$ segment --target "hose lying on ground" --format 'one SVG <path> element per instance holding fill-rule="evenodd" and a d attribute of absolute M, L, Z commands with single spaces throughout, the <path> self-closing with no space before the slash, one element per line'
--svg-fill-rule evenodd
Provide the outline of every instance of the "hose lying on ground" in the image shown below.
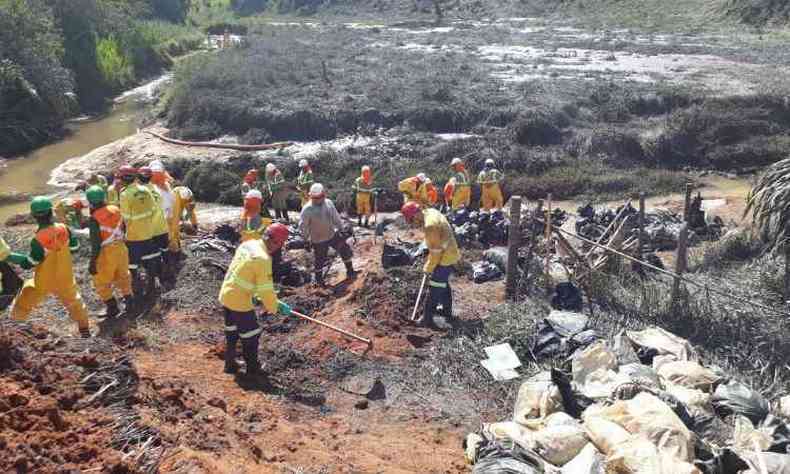
<path fill-rule="evenodd" d="M 145 131 L 145 133 L 153 136 L 167 143 L 184 146 L 203 147 L 210 148 L 229 149 L 241 151 L 257 151 L 282 148 L 290 146 L 294 143 L 290 142 L 280 142 L 268 144 L 254 145 L 228 144 L 205 142 L 195 142 L 178 140 L 169 138 L 151 131 Z"/>

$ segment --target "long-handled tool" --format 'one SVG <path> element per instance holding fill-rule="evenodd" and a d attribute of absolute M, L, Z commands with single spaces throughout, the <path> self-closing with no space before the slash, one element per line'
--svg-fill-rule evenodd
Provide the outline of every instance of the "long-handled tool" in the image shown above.
<path fill-rule="evenodd" d="M 294 311 L 292 311 L 292 314 L 300 318 L 317 324 L 339 333 L 349 338 L 365 343 L 367 347 L 363 353 L 363 355 L 370 351 L 373 346 L 372 340 L 367 339 L 332 325 L 319 320 Z"/>
<path fill-rule="evenodd" d="M 413 312 L 411 316 L 411 321 L 414 321 L 416 317 L 417 311 L 421 300 L 425 285 L 427 281 L 428 275 L 424 274 L 418 295 L 417 300 L 416 300 Z"/>

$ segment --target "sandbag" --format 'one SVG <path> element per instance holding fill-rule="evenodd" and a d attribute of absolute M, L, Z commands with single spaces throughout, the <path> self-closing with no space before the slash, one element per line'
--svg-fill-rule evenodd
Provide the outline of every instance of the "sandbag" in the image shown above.
<path fill-rule="evenodd" d="M 465 457 L 465 459 L 468 464 L 472 465 L 476 463 L 481 445 L 485 442 L 485 438 L 477 433 L 469 433 L 463 442 L 463 446 Z"/>
<path fill-rule="evenodd" d="M 548 426 L 535 434 L 534 439 L 535 446 L 534 450 L 544 459 L 553 465 L 558 466 L 562 466 L 571 460 L 589 443 L 589 439 L 580 424 L 576 423 L 574 424 L 564 424 Z"/>
<path fill-rule="evenodd" d="M 510 440 L 522 447 L 528 449 L 532 449 L 535 445 L 534 432 L 533 432 L 513 421 L 503 421 L 498 423 L 485 423 L 481 429 L 480 434 L 487 439 L 493 441 L 505 441 Z"/>
<path fill-rule="evenodd" d="M 572 359 L 572 374 L 574 383 L 585 396 L 595 399 L 609 397 L 618 385 L 630 381 L 625 377 L 620 375 L 616 372 L 617 362 L 615 354 L 601 341 L 575 353 Z"/>
<path fill-rule="evenodd" d="M 766 399 L 762 397 L 759 393 L 736 381 L 732 380 L 725 384 L 720 384 L 716 389 L 711 399 L 712 404 L 717 414 L 721 416 L 727 416 L 734 413 L 743 415 L 749 419 L 753 424 L 758 425 L 763 421 L 768 414 L 769 410 L 769 405 Z"/>
<path fill-rule="evenodd" d="M 670 382 L 666 382 L 664 385 L 664 390 L 676 398 L 682 403 L 688 407 L 692 407 L 704 409 L 709 409 L 710 405 L 711 395 L 700 390 L 689 388 Z"/>
<path fill-rule="evenodd" d="M 536 453 L 511 442 L 485 441 L 480 447 L 477 455 L 478 459 L 473 468 L 473 474 L 539 474 L 548 473 L 550 468 Z"/>
<path fill-rule="evenodd" d="M 673 334 L 659 327 L 652 327 L 639 331 L 627 331 L 626 335 L 634 345 L 641 349 L 645 356 L 650 358 L 650 362 L 642 361 L 649 364 L 652 363 L 652 358 L 648 353 L 652 352 L 656 355 L 672 355 L 678 360 L 684 360 L 697 361 L 699 358 L 697 352 L 688 341 Z"/>
<path fill-rule="evenodd" d="M 586 341 L 574 341 L 573 338 L 585 331 L 588 324 L 589 318 L 584 314 L 575 312 L 554 310 L 542 321 L 538 324 L 538 332 L 533 352 L 537 358 L 559 356 L 563 356 L 569 354 L 580 346 L 578 344 Z"/>
<path fill-rule="evenodd" d="M 662 384 L 657 373 L 651 367 L 636 363 L 631 363 L 629 364 L 621 365 L 618 370 L 618 373 L 625 376 L 633 382 L 643 386 L 658 390 L 662 389 Z"/>
<path fill-rule="evenodd" d="M 738 452 L 739 456 L 752 468 L 744 473 L 753 474 L 761 474 L 765 473 L 772 474 L 790 474 L 790 455 L 764 452 Z"/>
<path fill-rule="evenodd" d="M 558 388 L 552 381 L 550 372 L 542 372 L 532 377 L 524 382 L 519 389 L 515 405 L 513 421 L 527 427 L 540 427 L 545 417 L 562 409 L 562 398 Z"/>
<path fill-rule="evenodd" d="M 616 474 L 701 474 L 699 470 L 693 465 L 675 458 L 665 453 L 660 452 L 653 443 L 641 436 L 633 436 L 627 441 L 617 446 L 613 454 L 606 458 L 606 472 Z"/>
<path fill-rule="evenodd" d="M 585 412 L 584 427 L 590 440 L 600 452 L 606 455 L 612 454 L 617 446 L 627 441 L 631 436 L 628 431 L 618 424 L 598 416 L 592 415 L 588 417 Z"/>
<path fill-rule="evenodd" d="M 563 466 L 561 472 L 563 474 L 605 474 L 604 465 L 604 457 L 595 447 L 592 443 L 588 443 L 575 458 Z"/>
<path fill-rule="evenodd" d="M 771 437 L 767 434 L 755 428 L 751 421 L 743 415 L 735 415 L 733 440 L 732 447 L 737 451 L 766 451 L 771 445 Z"/>
<path fill-rule="evenodd" d="M 574 417 L 579 418 L 586 409 L 595 401 L 575 390 L 568 374 L 556 368 L 551 368 L 551 380 L 557 387 L 561 396 L 562 408 L 565 412 Z"/>
<path fill-rule="evenodd" d="M 710 392 L 714 384 L 720 380 L 720 377 L 712 371 L 692 361 L 681 360 L 666 363 L 658 367 L 657 371 L 659 375 L 663 380 L 688 388 L 701 390 L 705 392 Z"/>
<path fill-rule="evenodd" d="M 619 425 L 632 434 L 642 436 L 654 444 L 660 451 L 683 461 L 691 461 L 693 457 L 693 435 L 681 420 L 668 405 L 655 396 L 643 391 L 630 400 L 616 402 L 610 406 L 601 409 L 596 416 L 603 418 Z"/>
<path fill-rule="evenodd" d="M 616 354 L 618 364 L 620 365 L 636 363 L 641 363 L 630 341 L 624 331 L 620 331 L 614 338 L 612 344 L 612 352 Z"/>
<path fill-rule="evenodd" d="M 787 419 L 790 419 L 790 395 L 781 398 L 778 404 L 777 410 L 779 415 Z"/>
<path fill-rule="evenodd" d="M 547 417 L 544 422 L 546 427 L 561 426 L 569 425 L 574 426 L 580 426 L 579 421 L 575 419 L 566 413 L 560 411 L 552 414 Z"/>
<path fill-rule="evenodd" d="M 790 426 L 783 420 L 770 414 L 769 414 L 759 427 L 759 430 L 771 437 L 771 444 L 768 449 L 768 451 L 782 454 L 786 454 L 790 453 Z"/>

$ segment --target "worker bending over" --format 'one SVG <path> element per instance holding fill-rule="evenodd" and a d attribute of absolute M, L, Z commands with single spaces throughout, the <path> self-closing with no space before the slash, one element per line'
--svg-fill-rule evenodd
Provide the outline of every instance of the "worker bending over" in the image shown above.
<path fill-rule="evenodd" d="M 420 173 L 415 176 L 405 179 L 400 182 L 397 189 L 404 195 L 404 203 L 411 201 L 421 202 L 422 201 L 427 201 L 427 191 L 425 184 L 428 179 L 424 173 Z"/>
<path fill-rule="evenodd" d="M 198 225 L 195 208 L 196 206 L 193 193 L 188 187 L 181 185 L 173 188 L 172 191 L 174 197 L 174 201 L 171 220 L 169 225 L 170 231 L 169 239 L 170 241 L 170 251 L 178 254 L 182 251 L 181 238 L 181 230 L 182 222 L 188 223 L 187 234 L 196 235 Z"/>
<path fill-rule="evenodd" d="M 273 223 L 272 219 L 262 217 L 260 211 L 262 203 L 262 195 L 260 191 L 253 189 L 248 192 L 244 199 L 244 204 L 241 217 L 240 233 L 242 242 L 255 239 L 261 239 L 266 228 Z"/>
<path fill-rule="evenodd" d="M 373 186 L 373 178 L 370 166 L 363 166 L 361 170 L 361 176 L 357 177 L 353 186 L 353 190 L 356 194 L 356 207 L 358 218 L 358 225 L 363 227 L 363 216 L 364 218 L 364 227 L 369 227 L 369 219 L 373 212 L 373 195 L 375 190 Z"/>
<path fill-rule="evenodd" d="M 299 230 L 307 242 L 311 243 L 314 253 L 315 266 L 314 270 L 316 283 L 320 286 L 325 286 L 324 276 L 326 268 L 332 262 L 327 262 L 327 256 L 330 246 L 341 256 L 345 266 L 347 279 L 354 279 L 357 274 L 353 267 L 352 261 L 353 253 L 345 239 L 339 232 L 343 227 L 343 223 L 339 214 L 332 201 L 327 199 L 323 185 L 319 183 L 314 183 L 310 190 L 311 202 L 304 207 L 300 216 Z"/>
<path fill-rule="evenodd" d="M 236 344 L 241 339 L 242 352 L 246 365 L 246 372 L 248 376 L 260 374 L 261 370 L 258 354 L 261 329 L 258 323 L 253 304 L 254 298 L 262 302 L 264 307 L 268 313 L 289 316 L 292 308 L 277 298 L 272 278 L 272 261 L 270 255 L 280 249 L 288 239 L 288 228 L 281 224 L 274 224 L 266 230 L 263 240 L 255 239 L 242 243 L 238 248 L 225 276 L 218 298 L 224 309 L 226 345 L 225 358 L 225 372 L 230 374 L 238 372 L 238 365 L 236 361 Z"/>
<path fill-rule="evenodd" d="M 89 267 L 89 272 L 92 276 L 96 292 L 107 308 L 103 318 L 114 318 L 120 314 L 120 308 L 113 292 L 113 288 L 117 289 L 123 299 L 127 313 L 132 313 L 136 310 L 132 296 L 131 275 L 129 269 L 129 254 L 124 239 L 123 223 L 120 208 L 106 203 L 106 192 L 99 186 L 92 186 L 86 191 L 86 196 L 89 203 L 91 216 L 88 224 L 92 254 Z"/>
<path fill-rule="evenodd" d="M 120 196 L 120 204 L 121 213 L 126 229 L 126 242 L 129 254 L 129 268 L 132 278 L 133 293 L 138 307 L 147 296 L 152 296 L 155 289 L 156 270 L 155 265 L 160 253 L 159 249 L 153 240 L 154 235 L 153 216 L 158 206 L 150 189 L 136 181 L 137 170 L 129 166 L 122 166 L 119 171 L 125 187 Z M 140 272 L 144 267 L 148 284 L 146 293 Z"/>
<path fill-rule="evenodd" d="M 31 242 L 29 254 L 12 253 L 6 260 L 25 269 L 35 268 L 34 277 L 26 281 L 22 289 L 12 303 L 10 313 L 13 320 L 24 321 L 38 304 L 49 295 L 57 297 L 66 308 L 72 320 L 76 322 L 80 335 L 86 338 L 90 337 L 90 329 L 87 309 L 78 290 L 73 271 L 72 252 L 78 249 L 79 243 L 66 225 L 54 222 L 52 201 L 45 197 L 35 197 L 31 203 L 31 213 L 39 228 Z"/>
<path fill-rule="evenodd" d="M 480 208 L 487 211 L 500 209 L 505 205 L 500 183 L 504 180 L 504 175 L 494 167 L 494 159 L 487 159 L 484 166 L 484 170 L 479 173 L 478 178 L 478 183 L 481 187 L 481 195 Z"/>
<path fill-rule="evenodd" d="M 435 209 L 422 209 L 417 202 L 409 202 L 404 205 L 401 211 L 406 221 L 415 226 L 421 226 L 424 232 L 424 240 L 429 252 L 428 258 L 423 268 L 423 272 L 428 276 L 429 291 L 423 316 L 416 322 L 421 326 L 435 328 L 434 315 L 438 306 L 442 305 L 442 314 L 449 323 L 454 323 L 452 308 L 453 303 L 452 292 L 449 280 L 453 270 L 453 266 L 460 260 L 460 255 L 453 231 L 445 216 Z"/>
<path fill-rule="evenodd" d="M 273 163 L 266 164 L 266 184 L 269 192 L 272 197 L 272 205 L 275 214 L 275 218 L 284 220 L 286 224 L 289 222 L 287 201 L 288 195 L 288 189 L 284 178 L 281 172 Z"/>
<path fill-rule="evenodd" d="M 451 163 L 451 167 L 454 173 L 445 189 L 445 196 L 450 201 L 453 211 L 462 207 L 469 207 L 471 200 L 471 180 L 468 171 L 466 171 L 465 166 L 459 158 L 454 158 Z"/>
<path fill-rule="evenodd" d="M 307 160 L 302 159 L 299 164 L 300 171 L 297 180 L 297 189 L 300 193 L 301 205 L 302 209 L 306 205 L 309 200 L 309 190 L 314 182 L 314 177 L 313 172 Z"/>

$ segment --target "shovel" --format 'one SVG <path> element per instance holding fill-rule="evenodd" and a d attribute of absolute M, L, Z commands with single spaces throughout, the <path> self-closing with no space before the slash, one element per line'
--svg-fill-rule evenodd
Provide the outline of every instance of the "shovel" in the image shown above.
<path fill-rule="evenodd" d="M 411 321 L 415 320 L 420 301 L 422 296 L 427 279 L 428 275 L 424 274 L 418 295 L 417 300 L 416 300 L 413 312 L 411 316 Z"/>
<path fill-rule="evenodd" d="M 349 338 L 365 343 L 367 347 L 363 353 L 358 355 L 364 355 L 368 353 L 372 348 L 373 344 L 372 340 L 367 339 L 332 325 L 316 319 L 297 312 L 292 310 L 293 315 L 305 320 L 312 322 L 329 329 L 339 333 Z"/>

